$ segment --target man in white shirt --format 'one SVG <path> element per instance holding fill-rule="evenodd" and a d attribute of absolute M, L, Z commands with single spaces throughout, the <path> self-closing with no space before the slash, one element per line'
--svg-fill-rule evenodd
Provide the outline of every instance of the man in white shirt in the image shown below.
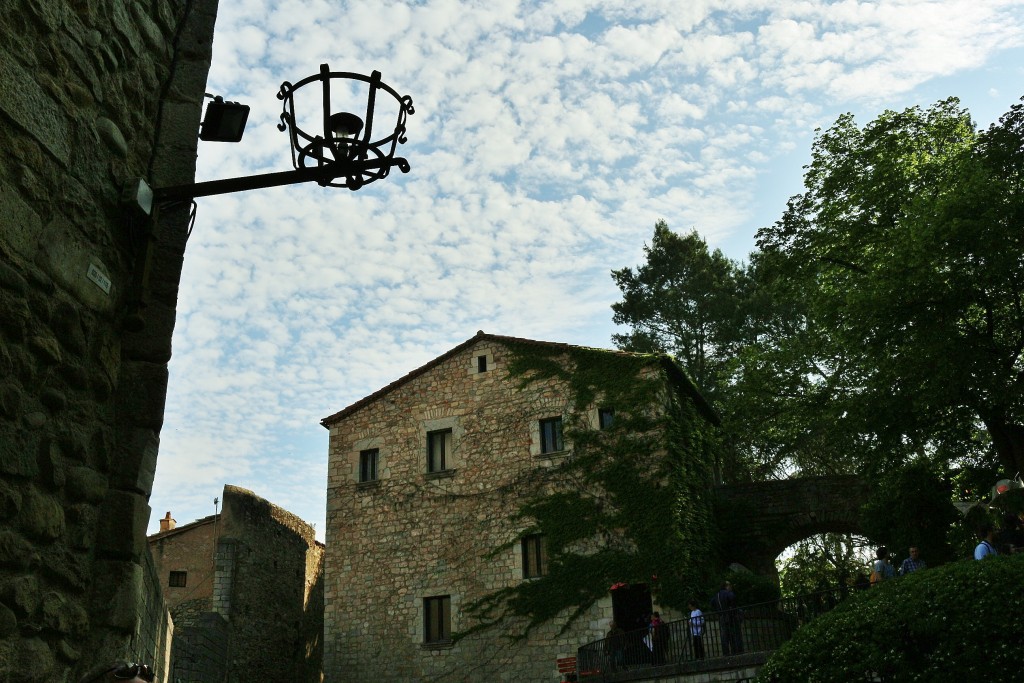
<path fill-rule="evenodd" d="M 691 640 L 693 647 L 695 659 L 702 661 L 705 657 L 703 642 L 704 622 L 703 613 L 698 607 L 695 601 L 690 600 L 689 604 L 690 614 L 689 619 L 689 623 L 691 635 Z"/>

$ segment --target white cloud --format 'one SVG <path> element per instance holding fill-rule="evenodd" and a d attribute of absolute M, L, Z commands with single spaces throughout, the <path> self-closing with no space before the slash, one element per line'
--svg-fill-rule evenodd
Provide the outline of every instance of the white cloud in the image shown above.
<path fill-rule="evenodd" d="M 382 72 L 384 80 L 414 100 L 416 112 L 408 121 L 408 144 L 399 149 L 413 167 L 354 193 L 315 185 L 270 189 L 199 200 L 198 220 L 186 252 L 159 469 L 152 500 L 155 510 L 171 509 L 180 523 L 208 514 L 224 482 L 242 485 L 322 527 L 327 434 L 317 422 L 482 330 L 607 347 L 612 329 L 609 306 L 617 297 L 608 271 L 637 263 L 655 221 L 664 217 L 676 230 L 698 229 L 713 246 L 742 238 L 775 219 L 755 203 L 764 184 L 800 170 L 777 166 L 792 150 L 807 150 L 813 128 L 850 109 L 868 120 L 891 100 L 914 99 L 920 85 L 959 75 L 992 78 L 986 67 L 1024 42 L 1024 2 L 757 0 L 559 0 L 517 1 L 246 0 L 221 6 L 208 90 L 251 105 L 250 123 L 241 144 L 200 146 L 199 177 L 207 179 L 283 170 L 291 165 L 286 135 L 275 129 L 282 106 L 275 96 L 282 81 L 296 82 L 327 63 L 336 71 Z M 986 82 L 986 99 L 1019 87 L 1016 83 Z"/>

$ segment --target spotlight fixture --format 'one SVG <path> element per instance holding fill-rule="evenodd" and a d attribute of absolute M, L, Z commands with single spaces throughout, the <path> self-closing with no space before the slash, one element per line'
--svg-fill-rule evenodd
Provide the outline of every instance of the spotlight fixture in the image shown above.
<path fill-rule="evenodd" d="M 243 135 L 250 109 L 248 105 L 244 105 L 237 102 L 225 102 L 222 96 L 216 96 L 207 106 L 200 130 L 199 138 L 204 141 L 239 142 Z"/>

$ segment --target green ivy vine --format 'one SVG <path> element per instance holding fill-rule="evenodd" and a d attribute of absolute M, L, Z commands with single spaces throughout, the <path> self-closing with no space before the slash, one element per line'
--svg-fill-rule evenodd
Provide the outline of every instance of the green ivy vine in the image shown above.
<path fill-rule="evenodd" d="M 543 469 L 539 481 L 521 505 L 517 517 L 529 526 L 528 532 L 546 536 L 549 569 L 545 575 L 489 594 L 466 605 L 476 624 L 456 637 L 462 637 L 514 617 L 525 619 L 526 627 L 518 637 L 523 638 L 535 627 L 569 613 L 561 627 L 562 633 L 617 583 L 646 583 L 658 604 L 683 609 L 690 598 L 706 593 L 719 569 L 711 490 L 718 441 L 706 407 L 689 378 L 668 356 L 627 353 L 578 347 L 510 343 L 509 373 L 524 391 L 539 382 L 554 380 L 568 388 L 570 409 L 564 417 L 564 434 L 573 454 L 552 467 Z M 588 411 L 598 406 L 614 410 L 612 427 L 599 431 L 589 422 Z M 519 543 L 516 539 L 494 550 L 495 555 Z"/>

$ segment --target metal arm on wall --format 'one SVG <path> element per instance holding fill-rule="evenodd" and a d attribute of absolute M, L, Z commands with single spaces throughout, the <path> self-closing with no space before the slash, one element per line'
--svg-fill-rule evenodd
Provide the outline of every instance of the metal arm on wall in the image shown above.
<path fill-rule="evenodd" d="M 406 142 L 406 118 L 414 112 L 411 96 L 400 96 L 393 88 L 382 82 L 380 72 L 374 71 L 370 76 L 349 72 L 331 72 L 328 64 L 322 64 L 319 73 L 303 79 L 294 85 L 287 81 L 282 84 L 276 97 L 284 102 L 278 129 L 289 132 L 293 170 L 152 189 L 141 179 L 135 191 L 135 201 L 149 215 L 154 205 L 202 197 L 313 181 L 323 186 L 345 187 L 353 191 L 376 180 L 385 178 L 396 165 L 405 174 L 411 167 L 405 158 L 394 156 L 397 146 Z M 294 100 L 295 92 L 317 82 L 320 86 L 322 128 L 314 133 L 302 129 L 298 124 Z M 366 89 L 364 117 L 345 111 L 334 112 L 332 105 L 332 81 L 342 82 L 341 95 L 352 95 L 353 90 Z M 378 95 L 390 96 L 397 106 L 395 124 L 381 137 L 373 138 Z M 208 132 L 205 120 L 201 139 L 235 141 L 241 139 L 241 132 L 219 137 Z M 235 103 L 224 103 L 218 98 L 216 105 L 244 107 Z M 315 99 L 315 94 L 303 94 L 306 98 Z M 240 116 L 243 127 L 246 116 Z M 223 116 L 218 108 L 217 117 Z"/>

